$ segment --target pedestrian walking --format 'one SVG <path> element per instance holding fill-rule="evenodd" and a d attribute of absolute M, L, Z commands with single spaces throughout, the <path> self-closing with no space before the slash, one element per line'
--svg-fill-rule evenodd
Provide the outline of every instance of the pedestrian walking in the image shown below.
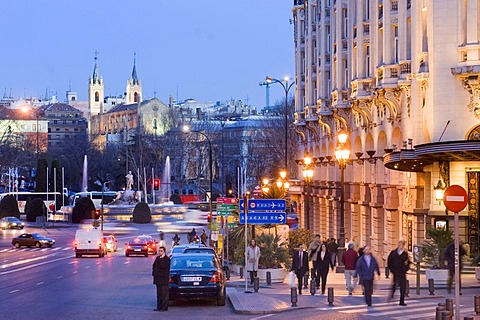
<path fill-rule="evenodd" d="M 170 258 L 166 254 L 166 249 L 163 245 L 159 249 L 159 254 L 154 261 L 153 266 L 152 275 L 154 279 L 153 282 L 156 286 L 157 292 L 157 307 L 153 311 L 167 311 L 169 302 L 169 286 L 170 262 Z"/>
<path fill-rule="evenodd" d="M 195 228 L 191 228 L 193 229 L 188 233 L 188 242 L 190 243 L 194 241 L 194 238 L 196 235 L 197 234 Z"/>
<path fill-rule="evenodd" d="M 200 239 L 201 237 L 201 243 L 205 245 L 206 247 L 207 245 L 207 239 L 208 237 L 205 231 L 205 229 L 203 229 L 202 232 Z"/>
<path fill-rule="evenodd" d="M 254 278 L 257 277 L 258 265 L 261 253 L 260 248 L 256 245 L 256 241 L 255 239 L 251 239 L 250 244 L 247 248 L 247 270 L 250 274 L 250 283 L 253 284 L 254 282 Z"/>
<path fill-rule="evenodd" d="M 363 255 L 358 259 L 356 266 L 356 271 L 361 280 L 364 287 L 365 301 L 368 307 L 372 305 L 373 283 L 376 272 L 380 278 L 380 272 L 378 263 L 371 253 L 371 249 L 369 246 L 365 246 Z"/>
<path fill-rule="evenodd" d="M 326 245 L 322 243 L 320 247 L 320 250 L 317 255 L 318 267 L 318 272 L 321 278 L 322 283 L 321 286 L 321 294 L 325 294 L 326 285 L 327 277 L 329 272 L 329 268 L 334 269 L 334 265 L 333 265 L 330 252 L 328 252 Z"/>
<path fill-rule="evenodd" d="M 393 275 L 393 279 L 390 297 L 390 300 L 393 299 L 397 284 L 400 289 L 400 306 L 406 306 L 405 302 L 406 286 L 407 281 L 406 274 L 410 267 L 411 262 L 409 259 L 407 250 L 405 248 L 405 241 L 401 240 L 398 243 L 398 247 L 390 252 L 387 261 L 387 266 Z"/>
<path fill-rule="evenodd" d="M 319 289 L 320 281 L 320 275 L 318 271 L 318 253 L 320 248 L 321 242 L 321 238 L 319 234 L 316 234 L 314 240 L 309 244 L 308 251 L 308 255 L 310 260 L 312 261 L 313 265 L 312 279 L 314 279 L 315 283 L 317 289 Z"/>
<path fill-rule="evenodd" d="M 356 282 L 357 277 L 355 277 L 355 262 L 357 261 L 358 255 L 354 248 L 354 243 L 350 242 L 348 244 L 348 248 L 342 256 L 342 262 L 345 268 L 344 275 L 345 277 L 347 290 L 349 295 L 352 295 L 357 283 Z"/>
<path fill-rule="evenodd" d="M 161 246 L 165 246 L 165 238 L 164 233 L 165 232 L 161 231 L 159 233 L 159 244 L 160 248 Z"/>
<path fill-rule="evenodd" d="M 454 242 L 450 243 L 445 249 L 444 253 L 445 259 L 446 260 L 448 264 L 449 274 L 447 285 L 447 291 L 450 295 L 455 273 L 455 251 Z M 464 250 L 462 241 L 460 241 L 459 246 L 459 270 L 461 271 L 463 267 L 462 258 L 466 253 L 465 248 Z M 461 293 L 461 273 L 460 271 L 459 275 L 459 279 L 460 283 L 458 284 L 460 289 L 460 295 Z"/>
<path fill-rule="evenodd" d="M 355 271 L 354 275 L 354 279 L 357 279 L 357 283 L 359 283 L 361 285 L 362 289 L 362 295 L 364 295 L 365 290 L 363 284 L 362 284 L 360 276 Z M 362 257 L 364 252 L 364 248 L 362 247 L 361 246 L 358 250 L 358 256 L 355 260 L 355 267 L 356 267 L 358 260 Z"/>
<path fill-rule="evenodd" d="M 302 293 L 303 278 L 306 272 L 308 272 L 308 252 L 304 250 L 304 248 L 303 244 L 298 244 L 298 249 L 293 255 L 291 272 L 293 270 L 297 277 L 298 283 L 298 294 L 301 295 Z"/>
<path fill-rule="evenodd" d="M 337 243 L 335 238 L 331 238 L 329 243 L 328 244 L 327 248 L 330 253 L 330 257 L 332 261 L 332 265 L 335 266 L 336 264 L 336 258 L 338 253 L 338 249 L 339 245 Z"/>
<path fill-rule="evenodd" d="M 175 246 L 180 244 L 180 241 L 181 239 L 177 233 L 176 232 L 172 238 L 172 249 Z"/>

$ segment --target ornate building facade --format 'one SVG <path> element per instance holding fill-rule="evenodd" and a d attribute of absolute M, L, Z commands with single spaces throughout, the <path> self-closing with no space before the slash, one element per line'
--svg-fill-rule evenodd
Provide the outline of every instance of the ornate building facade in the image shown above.
<path fill-rule="evenodd" d="M 307 196 L 303 181 L 297 181 L 290 190 L 292 198 L 300 203 L 300 225 L 307 226 L 323 236 L 339 238 L 342 200 L 344 204 L 345 236 L 360 246 L 371 245 L 377 256 L 384 259 L 400 238 L 406 240 L 408 249 L 424 241 L 427 228 L 446 226 L 453 229 L 453 214 L 446 214 L 445 206 L 434 198 L 434 186 L 462 185 L 469 195 L 467 208 L 460 213 L 460 236 L 465 242 L 476 236 L 479 221 L 478 202 L 480 170 L 480 100 L 479 2 L 471 0 L 438 1 L 430 0 L 411 1 L 407 0 L 295 0 L 293 10 L 296 71 L 296 102 L 295 127 L 303 147 L 296 158 L 301 159 L 307 153 L 314 158 L 314 176 Z M 345 197 L 340 198 L 340 172 L 335 156 L 340 131 L 348 133 L 346 146 L 351 152 L 345 170 Z M 304 208 L 309 208 L 309 214 L 305 215 Z"/>

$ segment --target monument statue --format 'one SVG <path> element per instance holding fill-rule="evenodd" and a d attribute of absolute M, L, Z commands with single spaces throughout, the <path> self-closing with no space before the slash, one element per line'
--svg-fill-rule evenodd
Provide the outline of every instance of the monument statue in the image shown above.
<path fill-rule="evenodd" d="M 126 190 L 132 190 L 133 182 L 134 184 L 133 176 L 130 170 L 129 173 L 125 176 L 126 178 Z"/>

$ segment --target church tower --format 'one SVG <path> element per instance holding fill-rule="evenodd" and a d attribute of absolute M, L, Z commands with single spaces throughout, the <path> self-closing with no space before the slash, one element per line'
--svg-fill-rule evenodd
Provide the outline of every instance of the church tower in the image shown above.
<path fill-rule="evenodd" d="M 130 104 L 142 102 L 142 88 L 141 83 L 137 76 L 136 65 L 136 54 L 134 54 L 134 63 L 131 78 L 127 81 L 126 92 L 126 104 Z"/>
<path fill-rule="evenodd" d="M 104 89 L 103 78 L 99 76 L 97 62 L 97 55 L 95 55 L 95 64 L 94 68 L 93 75 L 89 80 L 89 88 L 88 92 L 89 98 L 89 110 L 90 116 L 92 116 L 103 113 Z"/>

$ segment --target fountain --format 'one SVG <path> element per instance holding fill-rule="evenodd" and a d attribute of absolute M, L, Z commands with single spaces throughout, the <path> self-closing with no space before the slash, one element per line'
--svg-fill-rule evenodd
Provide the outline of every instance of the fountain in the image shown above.
<path fill-rule="evenodd" d="M 167 156 L 165 162 L 165 166 L 163 174 L 163 180 L 160 187 L 160 193 L 161 201 L 163 202 L 167 202 L 170 200 L 171 192 L 171 184 L 170 163 L 170 158 L 171 157 Z"/>
<path fill-rule="evenodd" d="M 82 191 L 85 192 L 88 190 L 88 166 L 87 155 L 85 155 L 84 158 L 83 170 L 82 181 Z"/>

